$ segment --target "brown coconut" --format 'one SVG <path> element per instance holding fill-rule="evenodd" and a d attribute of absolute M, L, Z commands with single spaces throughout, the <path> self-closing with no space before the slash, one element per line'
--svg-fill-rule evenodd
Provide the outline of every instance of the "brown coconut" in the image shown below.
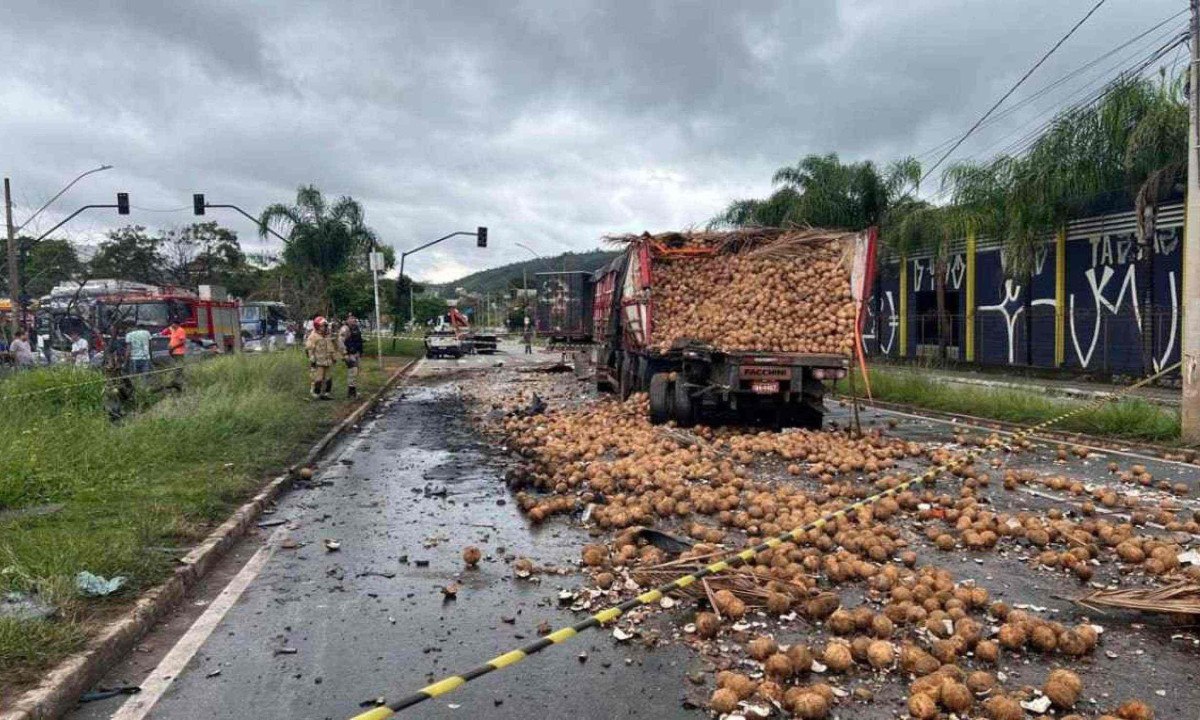
<path fill-rule="evenodd" d="M 938 716 L 938 707 L 936 702 L 929 695 L 918 693 L 910 696 L 908 700 L 908 712 L 915 720 L 932 720 Z"/>
<path fill-rule="evenodd" d="M 1004 696 L 995 696 L 987 700 L 984 704 L 984 710 L 989 720 L 1024 720 L 1025 714 L 1018 701 L 1010 697 Z"/>
<path fill-rule="evenodd" d="M 828 667 L 830 671 L 838 673 L 844 672 L 850 668 L 853 662 L 853 658 L 849 646 L 843 642 L 830 642 L 825 648 L 822 654 L 822 662 Z"/>
<path fill-rule="evenodd" d="M 1068 670 L 1058 669 L 1051 672 L 1043 688 L 1043 692 L 1057 708 L 1070 709 L 1074 707 L 1082 690 L 1082 683 L 1078 675 Z"/>
<path fill-rule="evenodd" d="M 967 686 L 952 680 L 948 680 L 942 684 L 941 693 L 941 703 L 948 711 L 960 715 L 965 715 L 973 707 L 974 699 L 971 691 Z"/>
<path fill-rule="evenodd" d="M 877 640 L 870 643 L 867 649 L 867 658 L 870 665 L 876 669 L 881 669 L 890 668 L 893 664 L 895 660 L 895 650 L 891 643 L 883 640 Z"/>

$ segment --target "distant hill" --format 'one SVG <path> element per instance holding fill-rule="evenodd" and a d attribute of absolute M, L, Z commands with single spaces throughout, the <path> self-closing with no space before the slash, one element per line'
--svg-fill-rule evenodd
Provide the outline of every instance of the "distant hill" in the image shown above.
<path fill-rule="evenodd" d="M 454 281 L 436 285 L 430 284 L 429 288 L 441 295 L 453 293 L 456 288 L 463 288 L 469 292 L 476 294 L 502 292 L 508 289 L 521 287 L 522 273 L 526 273 L 527 281 L 530 288 L 534 287 L 534 274 L 541 272 L 571 270 L 594 271 L 617 256 L 619 251 L 597 250 L 580 253 L 570 252 L 554 256 L 546 256 L 476 272 Z"/>

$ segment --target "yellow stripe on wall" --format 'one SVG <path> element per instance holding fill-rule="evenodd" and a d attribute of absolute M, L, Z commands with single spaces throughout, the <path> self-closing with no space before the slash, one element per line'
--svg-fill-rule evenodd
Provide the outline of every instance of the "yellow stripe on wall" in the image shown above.
<path fill-rule="evenodd" d="M 1067 233 L 1065 226 L 1056 233 L 1055 294 L 1055 364 L 1059 366 L 1063 365 L 1065 361 L 1065 321 L 1066 299 L 1065 276 L 1066 265 L 1065 254 Z"/>
<path fill-rule="evenodd" d="M 973 228 L 967 233 L 966 244 L 966 302 L 965 357 L 966 361 L 971 362 L 975 360 L 975 328 L 976 306 L 976 266 L 977 236 Z"/>
<path fill-rule="evenodd" d="M 903 357 L 907 355 L 908 323 L 908 262 L 906 256 L 902 256 L 900 266 L 899 291 L 899 337 L 900 343 L 899 356 Z"/>

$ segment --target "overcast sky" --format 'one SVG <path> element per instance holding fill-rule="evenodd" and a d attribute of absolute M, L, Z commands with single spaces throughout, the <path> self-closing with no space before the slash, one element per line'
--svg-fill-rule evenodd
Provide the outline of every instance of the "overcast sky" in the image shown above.
<path fill-rule="evenodd" d="M 18 224 L 77 173 L 106 162 L 116 169 L 87 178 L 36 223 L 44 230 L 81 203 L 110 201 L 117 190 L 129 191 L 136 209 L 129 219 L 96 210 L 70 224 L 81 241 L 129 221 L 161 228 L 189 223 L 192 192 L 256 212 L 272 201 L 290 201 L 298 184 L 314 183 L 329 195 L 353 195 L 383 239 L 400 250 L 453 231 L 489 225 L 492 245 L 482 252 L 464 238 L 414 257 L 417 278 L 444 282 L 470 271 L 528 257 L 515 241 L 546 254 L 595 248 L 605 233 L 673 229 L 702 224 L 734 198 L 769 194 L 772 171 L 809 153 L 837 151 L 846 159 L 888 160 L 928 150 L 965 129 L 1093 4 L 1094 0 L 833 0 L 745 1 L 548 0 L 387 2 L 7 0 L 0 49 L 0 171 L 13 178 Z M 1013 98 L 1015 102 L 1182 9 L 1186 0 L 1109 0 Z M 963 147 L 957 158 L 996 151 L 1091 81 L 1132 63 L 1157 33 L 1015 112 Z M 258 244 L 253 225 L 230 213 L 210 216 L 238 230 L 247 246 Z M 1183 29 L 1182 14 L 1166 27 Z"/>

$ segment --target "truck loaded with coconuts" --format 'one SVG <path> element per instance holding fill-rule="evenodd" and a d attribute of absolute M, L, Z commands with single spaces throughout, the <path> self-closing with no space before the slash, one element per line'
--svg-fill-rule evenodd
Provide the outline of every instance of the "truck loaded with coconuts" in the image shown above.
<path fill-rule="evenodd" d="M 856 348 L 861 349 L 861 315 L 874 267 L 876 230 L 853 232 L 810 229 L 748 228 L 729 231 L 649 234 L 611 238 L 625 245 L 623 254 L 594 274 L 593 359 L 597 388 L 617 392 L 623 400 L 635 392 L 648 392 L 650 419 L 657 424 L 671 420 L 684 427 L 730 415 L 737 421 L 814 428 L 822 426 L 824 381 L 847 377 Z"/>

